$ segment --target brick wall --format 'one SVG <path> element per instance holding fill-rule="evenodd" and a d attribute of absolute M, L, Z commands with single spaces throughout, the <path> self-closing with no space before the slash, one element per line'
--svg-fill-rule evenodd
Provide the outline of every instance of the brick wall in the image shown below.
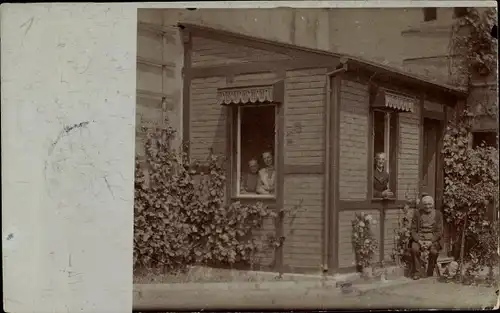
<path fill-rule="evenodd" d="M 325 108 L 325 77 L 326 69 L 308 69 L 310 70 L 291 71 L 287 72 L 286 76 L 285 91 L 286 102 L 285 111 L 285 164 L 303 165 L 312 164 L 322 164 L 324 156 Z"/>
<path fill-rule="evenodd" d="M 339 222 L 338 235 L 339 241 L 338 250 L 338 260 L 339 268 L 347 268 L 355 266 L 355 256 L 353 247 L 352 242 L 352 222 L 355 217 L 355 211 L 343 211 L 339 213 Z M 372 229 L 375 237 L 380 243 L 380 228 L 379 211 L 375 210 L 368 210 L 363 213 L 371 214 L 378 222 Z M 374 261 L 379 261 L 379 250 L 377 250 L 374 256 Z"/>
<path fill-rule="evenodd" d="M 239 45 L 235 45 L 228 43 L 200 37 L 194 37 L 192 45 L 192 67 L 205 66 L 212 66 L 232 64 L 238 63 L 270 61 L 277 60 L 289 59 L 289 56 L 283 55 L 268 51 L 251 48 Z"/>
<path fill-rule="evenodd" d="M 284 265 L 292 267 L 308 267 L 314 270 L 318 270 L 322 260 L 322 235 L 323 221 L 322 217 L 323 207 L 323 197 L 324 179 L 323 175 L 286 175 L 284 183 L 285 195 L 284 207 L 288 209 L 298 206 L 296 212 L 296 219 L 287 218 L 284 223 L 284 234 L 286 238 L 284 246 Z"/>
<path fill-rule="evenodd" d="M 341 84 L 340 125 L 340 156 L 339 165 L 340 169 L 339 188 L 340 200 L 362 200 L 366 199 L 367 191 L 368 167 L 368 143 L 369 135 L 368 130 L 369 108 L 369 99 L 368 86 L 363 84 L 347 80 L 343 80 Z"/>
<path fill-rule="evenodd" d="M 399 113 L 399 146 L 398 169 L 397 192 L 397 198 L 401 200 L 405 200 L 405 194 L 407 191 L 410 195 L 414 195 L 419 189 L 419 159 L 420 125 L 420 107 L 415 105 L 415 112 L 411 113 Z"/>
<path fill-rule="evenodd" d="M 225 77 L 211 77 L 213 78 L 193 79 L 191 83 L 190 96 L 190 156 L 192 160 L 205 160 L 209 154 L 211 147 L 215 153 L 226 153 L 226 108 L 218 105 L 216 100 L 217 94 L 217 88 L 224 87 L 226 82 Z"/>

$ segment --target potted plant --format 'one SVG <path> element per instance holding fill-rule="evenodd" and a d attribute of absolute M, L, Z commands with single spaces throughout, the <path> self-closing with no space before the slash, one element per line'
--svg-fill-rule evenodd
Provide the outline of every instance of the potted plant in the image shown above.
<path fill-rule="evenodd" d="M 355 213 L 355 217 L 352 223 L 352 241 L 355 254 L 356 266 L 358 272 L 362 272 L 364 277 L 370 277 L 370 270 L 372 265 L 374 254 L 378 247 L 378 243 L 373 233 L 372 228 L 377 222 L 372 216 L 373 215 L 363 213 Z"/>

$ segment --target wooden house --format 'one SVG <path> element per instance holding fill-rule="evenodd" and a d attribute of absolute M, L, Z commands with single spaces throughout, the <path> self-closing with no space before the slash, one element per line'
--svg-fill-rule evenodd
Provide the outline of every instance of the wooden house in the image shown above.
<path fill-rule="evenodd" d="M 352 57 L 275 42 L 191 24 L 182 24 L 184 45 L 183 138 L 189 142 L 189 154 L 192 159 L 205 159 L 211 150 L 229 157 L 228 168 L 227 201 L 262 201 L 275 210 L 300 206 L 292 227 L 286 222 L 273 226 L 277 236 L 286 236 L 286 244 L 274 254 L 273 269 L 288 272 L 316 272 L 321 269 L 330 273 L 352 271 L 354 267 L 354 254 L 351 242 L 352 222 L 355 212 L 371 213 L 379 222 L 374 230 L 381 247 L 375 256 L 376 260 L 390 260 L 394 242 L 394 231 L 397 226 L 399 209 L 408 197 L 425 191 L 435 197 L 437 208 L 442 209 L 443 178 L 442 161 L 439 153 L 447 120 L 454 118 L 457 104 L 463 103 L 467 96 L 464 92 L 410 75 L 402 71 Z M 248 192 L 242 185 L 254 158 L 263 165 L 262 155 L 265 151 L 270 153 L 275 171 L 275 189 L 267 194 Z M 374 155 L 378 152 L 385 152 L 390 188 L 395 194 L 389 199 L 375 198 L 373 190 Z M 262 269 L 268 268 L 270 263 L 263 262 Z"/>

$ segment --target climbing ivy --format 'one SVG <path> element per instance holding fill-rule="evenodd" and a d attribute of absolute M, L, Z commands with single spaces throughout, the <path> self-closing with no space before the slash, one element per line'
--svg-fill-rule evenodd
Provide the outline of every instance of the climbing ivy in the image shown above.
<path fill-rule="evenodd" d="M 308 210 L 302 206 L 302 199 L 297 205 L 279 210 L 271 209 L 259 201 L 248 204 L 237 202 L 225 204 L 225 158 L 211 153 L 205 162 L 190 162 L 185 152 L 173 149 L 172 141 L 175 136 L 175 131 L 172 127 L 144 129 L 146 136 L 144 143 L 146 156 L 136 159 L 134 215 L 134 269 L 162 269 L 167 272 L 181 271 L 194 264 L 215 265 L 223 265 L 248 264 L 251 268 L 260 262 L 263 253 L 270 252 L 274 255 L 271 266 L 276 265 L 277 249 L 282 249 L 288 236 L 293 234 L 293 221 L 303 212 Z M 262 231 L 263 225 L 267 219 L 274 225 L 282 225 L 286 230 L 281 236 L 277 236 L 275 231 Z"/>
<path fill-rule="evenodd" d="M 462 267 L 467 268 L 468 276 L 473 278 L 485 267 L 492 269 L 499 259 L 497 251 L 498 245 L 498 224 L 495 214 L 498 210 L 498 149 L 481 145 L 475 148 L 469 146 L 469 135 L 471 131 L 471 115 L 466 112 L 461 118 L 458 123 L 449 125 L 444 139 L 442 153 L 444 162 L 445 185 L 443 194 L 445 218 L 454 231 L 451 236 L 457 244 L 455 250 Z"/>
<path fill-rule="evenodd" d="M 452 28 L 452 36 L 450 44 L 450 54 L 452 63 L 450 67 L 452 77 L 454 77 L 454 83 L 463 87 L 468 87 L 473 77 L 485 77 L 496 71 L 497 53 L 497 40 L 491 36 L 491 30 L 493 25 L 497 24 L 497 12 L 496 8 L 467 8 L 465 14 L 457 19 Z"/>
<path fill-rule="evenodd" d="M 491 268 L 498 260 L 498 222 L 492 217 L 498 210 L 498 150 L 484 145 L 474 148 L 469 147 L 470 136 L 474 115 L 466 111 L 455 121 L 451 121 L 447 128 L 442 152 L 444 160 L 445 181 L 444 196 L 445 214 L 448 222 L 453 226 L 451 238 L 457 243 L 454 247 L 461 267 L 466 267 L 467 278 L 474 278 L 482 268 L 489 267 L 492 274 Z M 452 36 L 450 44 L 450 54 L 452 62 L 450 69 L 455 84 L 470 90 L 473 81 L 488 80 L 497 70 L 497 41 L 491 34 L 492 27 L 497 24 L 497 8 L 467 8 L 466 14 L 456 20 L 452 30 Z M 496 118 L 498 113 L 497 99 L 489 99 L 477 104 L 483 105 L 485 112 Z"/>
<path fill-rule="evenodd" d="M 171 146 L 175 131 L 169 128 L 148 129 L 145 145 L 146 157 L 136 160 L 135 189 L 134 245 L 134 267 L 139 268 L 162 268 L 167 271 L 181 270 L 192 264 L 219 264 L 252 263 L 259 252 L 259 247 L 267 247 L 267 243 L 263 244 L 258 242 L 258 237 L 253 236 L 253 231 L 261 228 L 266 218 L 274 218 L 278 215 L 260 202 L 248 205 L 237 202 L 225 205 L 225 179 L 224 158 L 211 154 L 204 164 L 190 163 L 185 153 L 175 151 Z"/>

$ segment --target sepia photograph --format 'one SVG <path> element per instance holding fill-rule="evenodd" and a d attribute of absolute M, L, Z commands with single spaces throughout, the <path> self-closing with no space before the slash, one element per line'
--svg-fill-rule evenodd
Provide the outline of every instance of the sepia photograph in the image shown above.
<path fill-rule="evenodd" d="M 499 275 L 498 146 L 497 7 L 414 7 L 343 8 L 137 9 L 137 67 L 134 208 L 134 310 L 215 309 L 491 309 L 497 304 Z"/>
<path fill-rule="evenodd" d="M 491 310 L 500 308 L 500 260 L 498 62 L 498 8 L 494 1 L 225 1 L 125 3 L 2 3 L 0 9 L 2 205 L 2 284 L 4 312 L 68 312 L 95 313 L 200 311 L 415 310 L 463 309 Z"/>

